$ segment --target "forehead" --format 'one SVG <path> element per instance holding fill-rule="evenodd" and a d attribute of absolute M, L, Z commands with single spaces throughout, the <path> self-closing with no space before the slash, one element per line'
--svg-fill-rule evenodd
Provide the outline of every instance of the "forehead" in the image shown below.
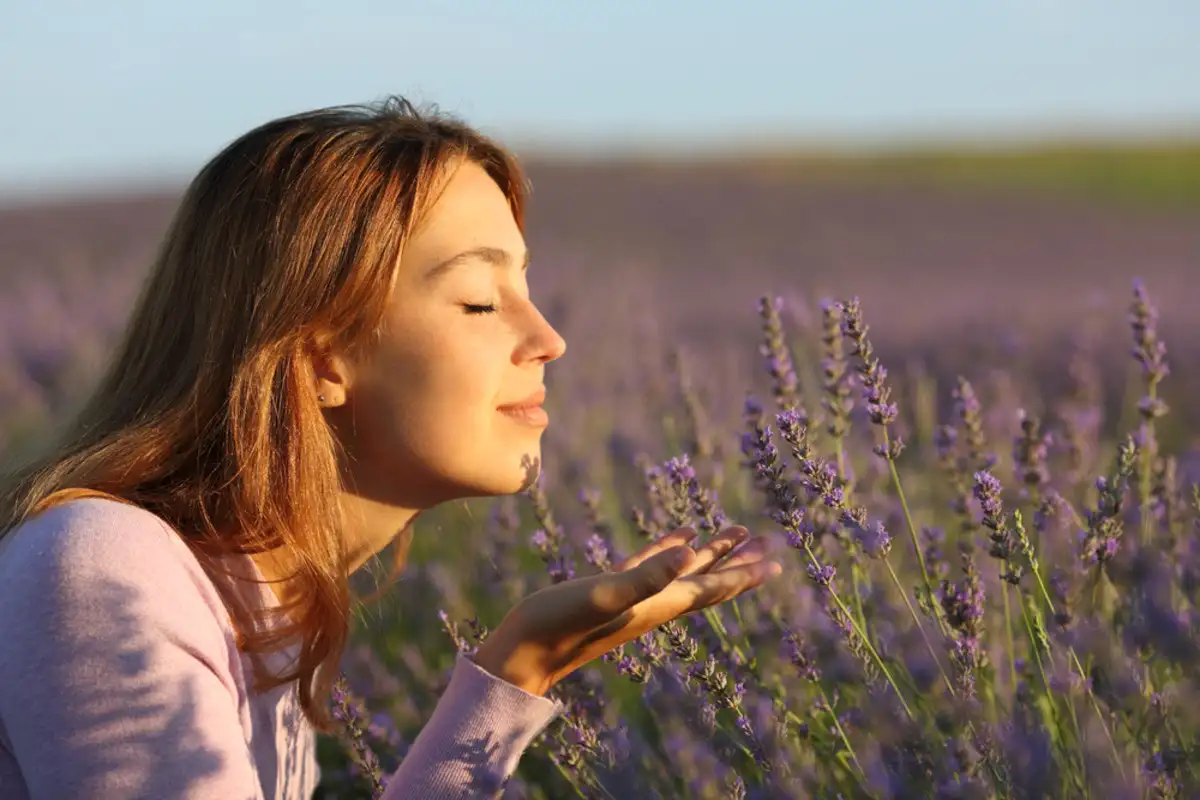
<path fill-rule="evenodd" d="M 514 218 L 508 198 L 488 173 L 476 163 L 467 161 L 451 167 L 435 191 L 432 204 L 422 218 L 409 241 L 407 250 L 430 256 L 437 254 L 445 257 L 459 251 L 481 245 L 507 249 L 519 256 L 523 247 L 523 238 Z"/>

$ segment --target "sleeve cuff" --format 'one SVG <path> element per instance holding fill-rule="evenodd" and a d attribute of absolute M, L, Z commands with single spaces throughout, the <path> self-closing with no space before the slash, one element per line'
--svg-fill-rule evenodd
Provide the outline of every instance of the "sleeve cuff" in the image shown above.
<path fill-rule="evenodd" d="M 493 791 L 514 771 L 522 755 L 531 743 L 564 708 L 561 702 L 533 694 L 494 676 L 475 663 L 467 654 L 459 653 L 449 682 L 428 722 L 419 735 L 389 784 L 402 789 L 402 797 L 474 797 L 478 791 Z"/>

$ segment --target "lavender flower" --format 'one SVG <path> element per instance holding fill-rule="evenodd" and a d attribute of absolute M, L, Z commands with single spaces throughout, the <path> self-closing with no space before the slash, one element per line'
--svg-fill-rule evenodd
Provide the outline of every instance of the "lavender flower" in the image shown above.
<path fill-rule="evenodd" d="M 1003 519 L 1000 482 L 985 470 L 976 473 L 974 492 L 983 512 L 982 525 L 990 531 L 989 536 L 991 543 L 989 554 L 1001 562 L 1003 579 L 1017 586 L 1024 572 L 1024 567 L 1015 556 L 1021 552 L 1021 547 L 1010 524 Z"/>
<path fill-rule="evenodd" d="M 767 495 L 771 508 L 772 518 L 805 545 L 811 543 L 811 531 L 802 528 L 801 505 L 785 476 L 781 459 L 772 439 L 770 427 L 758 424 L 751 435 L 751 448 L 754 473 Z"/>
<path fill-rule="evenodd" d="M 822 321 L 822 340 L 824 356 L 821 363 L 824 381 L 822 405 L 827 417 L 826 430 L 836 441 L 846 437 L 849 428 L 850 413 L 853 407 L 847 358 L 843 348 L 842 319 L 842 305 L 830 300 L 821 302 Z"/>
<path fill-rule="evenodd" d="M 844 525 L 860 548 L 871 558 L 876 559 L 885 558 L 891 550 L 891 536 L 881 521 L 869 522 L 867 509 L 863 506 L 847 507 L 843 504 L 840 508 L 839 520 Z"/>
<path fill-rule="evenodd" d="M 716 535 L 727 526 L 729 521 L 709 491 L 701 486 L 691 465 L 688 457 L 685 455 L 667 462 L 665 469 L 672 483 L 681 489 L 686 495 L 691 504 L 692 511 L 698 520 L 697 530 L 706 539 Z"/>
<path fill-rule="evenodd" d="M 960 583 L 943 580 L 940 593 L 940 601 L 947 622 L 954 636 L 951 648 L 951 656 L 958 686 L 967 697 L 974 697 L 976 692 L 976 675 L 987 661 L 981 642 L 984 607 L 984 591 L 970 553 L 962 553 L 964 580 Z"/>
<path fill-rule="evenodd" d="M 617 670 L 619 674 L 628 678 L 635 683 L 645 683 L 649 680 L 650 674 L 650 667 L 643 661 L 635 657 L 625 654 L 621 654 L 617 660 Z"/>
<path fill-rule="evenodd" d="M 1066 476 L 1072 485 L 1084 479 L 1096 456 L 1100 429 L 1103 418 L 1101 377 L 1094 362 L 1093 345 L 1083 337 L 1077 336 L 1066 370 L 1068 384 L 1059 412 L 1062 429 L 1062 442 L 1067 460 Z"/>
<path fill-rule="evenodd" d="M 580 503 L 584 506 L 588 523 L 594 532 L 605 539 L 612 535 L 612 528 L 604 519 L 601 510 L 601 494 L 598 490 L 585 488 L 579 491 L 578 496 Z"/>
<path fill-rule="evenodd" d="M 963 428 L 965 442 L 967 449 L 968 468 L 974 470 L 990 470 L 997 462 L 995 455 L 987 452 L 983 423 L 982 408 L 971 382 L 960 376 L 957 380 L 957 386 L 953 393 L 957 415 Z"/>
<path fill-rule="evenodd" d="M 779 314 L 783 307 L 783 298 L 764 296 L 759 300 L 759 310 L 764 338 L 760 351 L 766 360 L 768 371 L 772 378 L 776 403 L 781 410 L 792 410 L 803 413 L 798 388 L 798 383 L 790 352 L 786 343 Z"/>
<path fill-rule="evenodd" d="M 377 756 L 364 739 L 372 723 L 366 712 L 362 701 L 354 697 L 343 677 L 339 677 L 332 688 L 332 718 L 344 725 L 344 742 L 348 744 L 351 758 L 360 771 L 368 777 L 372 786 L 372 798 L 381 798 L 386 787 L 386 778 L 381 769 Z"/>
<path fill-rule="evenodd" d="M 868 327 L 863 320 L 859 301 L 857 297 L 841 304 L 843 335 L 851 341 L 851 354 L 859 360 L 858 371 L 869 418 L 873 424 L 885 427 L 895 421 L 898 413 L 896 405 L 891 402 L 890 389 L 886 384 L 887 371 L 876 358 L 870 341 L 867 337 Z"/>
<path fill-rule="evenodd" d="M 832 583 L 833 579 L 836 574 L 836 569 L 830 565 L 819 566 L 815 564 L 810 563 L 807 568 L 808 574 L 815 584 L 823 589 L 827 589 Z"/>
<path fill-rule="evenodd" d="M 1141 281 L 1134 281 L 1134 298 L 1130 306 L 1129 318 L 1134 340 L 1133 355 L 1141 366 L 1146 392 L 1139 402 L 1138 409 L 1141 421 L 1136 437 L 1140 458 L 1139 492 L 1142 540 L 1144 545 L 1150 535 L 1152 524 L 1150 504 L 1151 500 L 1153 462 L 1159 450 L 1154 421 L 1168 413 L 1168 407 L 1158 394 L 1158 384 L 1170 373 L 1166 361 L 1166 346 L 1157 338 L 1158 311 L 1150 302 Z"/>
<path fill-rule="evenodd" d="M 1017 481 L 1030 491 L 1037 492 L 1049 482 L 1049 475 L 1047 467 L 1047 461 L 1053 438 L 1049 433 L 1042 433 L 1039 419 L 1029 415 L 1022 409 L 1018 412 L 1021 432 L 1014 440 L 1013 457 Z"/>
<path fill-rule="evenodd" d="M 1100 477 L 1096 479 L 1097 500 L 1095 508 L 1087 511 L 1086 516 L 1087 528 L 1080 533 L 1081 557 L 1086 563 L 1104 565 L 1115 556 L 1123 530 L 1122 512 L 1124 505 L 1124 494 L 1127 483 L 1134 470 L 1137 449 L 1131 437 L 1120 447 L 1116 471 L 1110 478 Z"/>
<path fill-rule="evenodd" d="M 943 547 L 945 542 L 945 532 L 941 527 L 923 526 L 921 530 L 921 538 L 924 559 L 931 578 L 943 578 L 948 572 L 949 568 Z"/>
<path fill-rule="evenodd" d="M 1133 332 L 1134 346 L 1132 354 L 1142 368 L 1148 387 L 1152 388 L 1170 373 L 1166 360 L 1166 346 L 1157 336 L 1158 310 L 1151 304 L 1143 283 L 1138 279 L 1133 286 L 1134 298 L 1130 306 L 1129 321 Z"/>
<path fill-rule="evenodd" d="M 709 459 L 715 454 L 714 431 L 697 390 L 693 383 L 685 360 L 680 350 L 672 350 L 670 368 L 676 377 L 686 421 L 687 440 L 683 448 L 693 453 L 700 459 Z"/>
<path fill-rule="evenodd" d="M 612 568 L 608 546 L 601 534 L 595 533 L 590 536 L 585 545 L 584 555 L 588 563 L 603 571 L 608 571 Z"/>
<path fill-rule="evenodd" d="M 469 654 L 474 652 L 474 649 L 458 631 L 457 623 L 453 622 L 445 610 L 439 608 L 438 616 L 444 628 L 453 641 L 456 651 Z"/>
<path fill-rule="evenodd" d="M 796 669 L 799 675 L 805 680 L 812 683 L 820 682 L 820 670 L 815 660 L 811 657 L 807 644 L 799 633 L 788 630 L 784 637 L 785 653 L 787 658 Z"/>
<path fill-rule="evenodd" d="M 1002 519 L 1001 486 L 999 481 L 992 475 L 986 471 L 975 472 L 975 497 L 979 501 L 983 516 L 982 522 L 987 527 L 997 531 L 1003 524 Z M 1008 555 L 996 556 L 1003 558 Z"/>
<path fill-rule="evenodd" d="M 695 473 L 686 458 L 680 459 L 673 459 L 664 465 L 660 472 L 666 477 L 665 485 L 660 490 L 669 521 L 670 529 L 676 529 L 688 526 L 692 520 L 691 507 L 690 485 L 695 479 Z"/>
<path fill-rule="evenodd" d="M 530 537 L 530 543 L 538 552 L 546 566 L 552 579 L 556 583 L 571 579 L 576 575 L 574 566 L 561 549 L 561 533 L 556 537 L 549 534 L 545 528 L 538 528 Z"/>

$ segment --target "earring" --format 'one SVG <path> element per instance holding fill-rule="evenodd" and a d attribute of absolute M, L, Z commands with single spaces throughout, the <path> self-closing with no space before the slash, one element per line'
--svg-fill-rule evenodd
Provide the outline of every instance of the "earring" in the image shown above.
<path fill-rule="evenodd" d="M 325 396 L 323 395 L 318 395 L 317 399 L 318 399 L 319 402 L 325 402 Z"/>

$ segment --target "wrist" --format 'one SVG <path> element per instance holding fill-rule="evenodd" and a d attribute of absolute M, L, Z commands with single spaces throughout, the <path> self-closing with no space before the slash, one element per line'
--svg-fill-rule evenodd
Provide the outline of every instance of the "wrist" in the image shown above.
<path fill-rule="evenodd" d="M 519 657 L 516 649 L 494 642 L 490 636 L 477 649 L 471 660 L 478 666 L 494 677 L 517 687 L 530 694 L 537 696 L 544 696 L 554 683 Z"/>

